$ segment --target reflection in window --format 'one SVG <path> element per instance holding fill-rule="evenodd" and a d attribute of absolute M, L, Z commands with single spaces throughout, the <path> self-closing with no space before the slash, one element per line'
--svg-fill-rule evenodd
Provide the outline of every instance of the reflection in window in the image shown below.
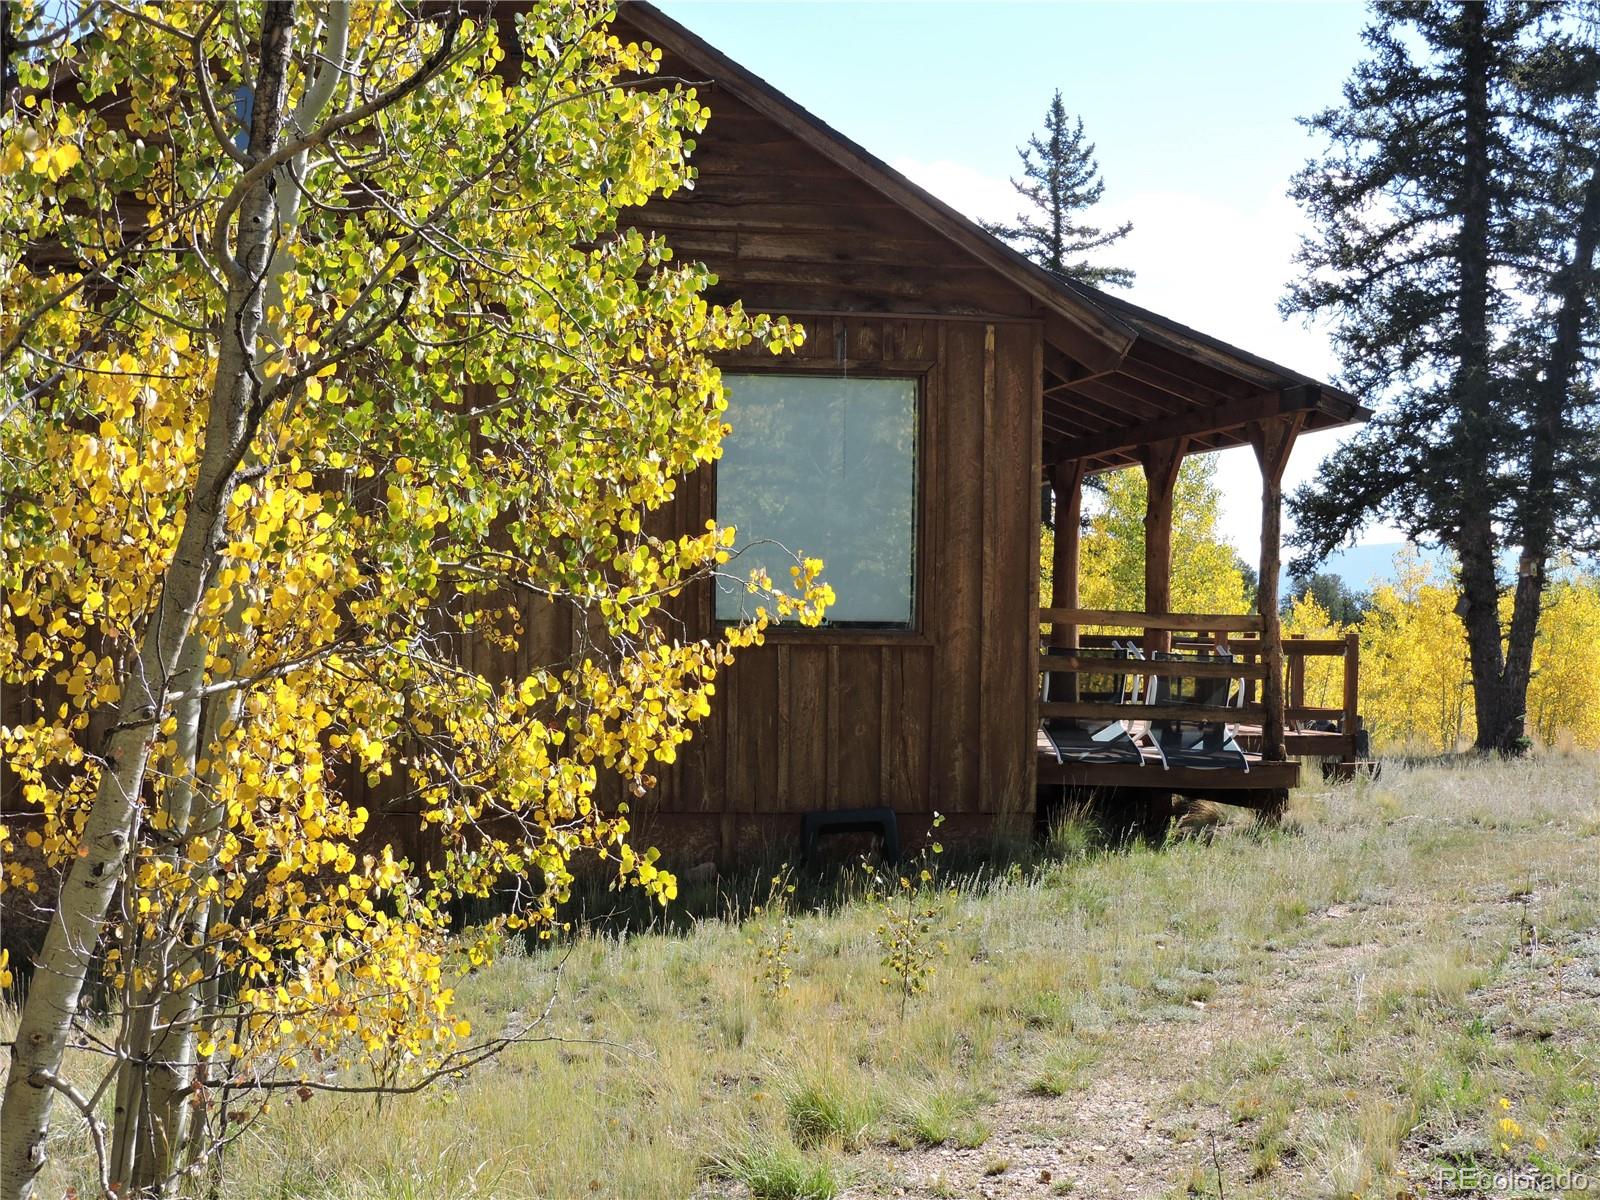
<path fill-rule="evenodd" d="M 746 549 L 731 564 L 730 573 L 740 578 L 763 565 L 779 586 L 788 583 L 792 552 L 823 558 L 823 577 L 838 597 L 825 618 L 830 626 L 908 628 L 912 625 L 916 510 L 917 385 L 914 380 L 776 375 L 724 375 L 729 404 L 726 419 L 731 428 L 717 470 L 717 520 L 738 529 L 738 544 Z M 748 615 L 756 599 L 731 580 L 718 586 L 715 615 L 722 621 Z"/>

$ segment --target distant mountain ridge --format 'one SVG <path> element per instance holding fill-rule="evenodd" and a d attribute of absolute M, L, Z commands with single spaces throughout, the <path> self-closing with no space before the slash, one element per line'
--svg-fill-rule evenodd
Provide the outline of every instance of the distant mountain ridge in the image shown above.
<path fill-rule="evenodd" d="M 1333 552 L 1317 570 L 1340 576 L 1351 590 L 1366 592 L 1376 586 L 1393 582 L 1397 579 L 1396 558 L 1403 550 L 1410 550 L 1416 554 L 1420 562 L 1431 567 L 1436 580 L 1446 580 L 1453 565 L 1453 557 L 1447 549 L 1420 546 L 1414 543 L 1392 542 L 1349 547 Z M 1515 570 L 1517 553 L 1514 549 L 1502 550 L 1499 566 L 1503 575 Z M 1280 590 L 1284 595 L 1290 595 L 1292 564 L 1282 570 Z"/>
<path fill-rule="evenodd" d="M 1378 584 L 1393 582 L 1397 578 L 1396 559 L 1402 550 L 1410 549 L 1439 576 L 1447 573 L 1452 561 L 1449 553 L 1442 549 L 1433 549 L 1400 542 L 1349 546 L 1331 554 L 1317 570 L 1340 576 L 1349 587 L 1358 591 L 1368 591 Z M 1291 566 L 1284 569 L 1284 588 L 1288 587 L 1291 574 Z"/>

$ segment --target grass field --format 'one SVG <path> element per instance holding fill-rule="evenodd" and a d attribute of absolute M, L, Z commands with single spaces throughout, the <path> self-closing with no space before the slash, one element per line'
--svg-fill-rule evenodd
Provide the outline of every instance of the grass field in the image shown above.
<path fill-rule="evenodd" d="M 1300 790 L 1281 829 L 1259 832 L 1243 814 L 1164 846 L 1101 847 L 1088 827 L 1068 822 L 1048 847 L 957 883 L 935 903 L 920 943 L 936 955 L 926 993 L 905 1000 L 882 964 L 878 908 L 845 896 L 784 926 L 775 912 L 688 922 L 687 932 L 583 936 L 567 949 L 548 1030 L 562 1039 L 519 1047 L 458 1086 L 383 1103 L 320 1097 L 280 1108 L 231 1152 L 230 1197 L 661 1197 L 1090 1196 L 1391 1197 L 1523 1194 L 1493 1185 L 1494 1173 L 1545 1173 L 1575 1196 L 1600 1191 L 1600 760 L 1549 755 L 1524 762 L 1388 766 L 1380 780 Z M 541 1011 L 557 982 L 557 952 L 507 958 L 462 988 L 477 1028 L 513 1027 Z M 85 1147 L 64 1112 L 51 1187 L 60 1195 Z M 788 991 L 770 994 L 782 967 L 791 969 Z"/>

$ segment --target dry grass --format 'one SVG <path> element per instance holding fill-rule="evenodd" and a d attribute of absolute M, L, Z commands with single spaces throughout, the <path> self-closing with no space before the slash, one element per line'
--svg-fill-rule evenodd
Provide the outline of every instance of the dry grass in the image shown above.
<path fill-rule="evenodd" d="M 896 993 L 882 985 L 873 909 L 849 900 L 796 918 L 793 989 L 777 998 L 761 994 L 754 951 L 737 922 L 701 920 L 687 934 L 584 937 L 571 948 L 556 1017 L 564 1041 L 519 1048 L 458 1087 L 382 1105 L 326 1098 L 281 1107 L 235 1148 L 229 1197 L 623 1197 L 745 1196 L 761 1198 L 909 1195 L 1217 1195 L 1219 1166 L 1228 1197 L 1398 1195 L 1442 1166 L 1582 1170 L 1600 1185 L 1600 768 L 1594 757 L 1548 756 L 1521 763 L 1441 763 L 1392 768 L 1378 781 L 1301 791 L 1282 830 L 1263 835 L 1239 817 L 1220 824 L 1210 842 L 1176 839 L 1163 849 L 1095 850 L 1077 827 L 1058 832 L 1054 853 L 962 890 L 952 907 L 952 952 L 901 1023 Z M 553 955 L 508 958 L 462 988 L 475 1027 L 495 1028 L 541 1006 L 557 978 Z M 85 1163 L 83 1136 L 62 1113 L 46 1195 L 61 1195 Z"/>

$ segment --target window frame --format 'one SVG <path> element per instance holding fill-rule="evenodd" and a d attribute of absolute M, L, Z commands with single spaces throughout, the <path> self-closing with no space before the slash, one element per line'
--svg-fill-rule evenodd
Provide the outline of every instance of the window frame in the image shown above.
<path fill-rule="evenodd" d="M 768 644 L 834 641 L 863 645 L 932 645 L 925 631 L 929 497 L 927 485 L 931 435 L 930 382 L 936 363 L 930 360 L 840 364 L 837 360 L 790 360 L 775 362 L 730 361 L 718 364 L 724 378 L 735 375 L 908 380 L 914 384 L 915 446 L 913 457 L 912 599 L 910 621 L 904 626 L 806 626 L 793 622 L 773 622 L 762 635 Z M 709 518 L 716 519 L 719 506 L 720 458 L 710 465 L 706 495 Z M 719 632 L 740 623 L 716 616 L 716 585 L 706 588 L 705 613 L 709 628 Z M 814 551 L 826 561 L 826 548 Z"/>

